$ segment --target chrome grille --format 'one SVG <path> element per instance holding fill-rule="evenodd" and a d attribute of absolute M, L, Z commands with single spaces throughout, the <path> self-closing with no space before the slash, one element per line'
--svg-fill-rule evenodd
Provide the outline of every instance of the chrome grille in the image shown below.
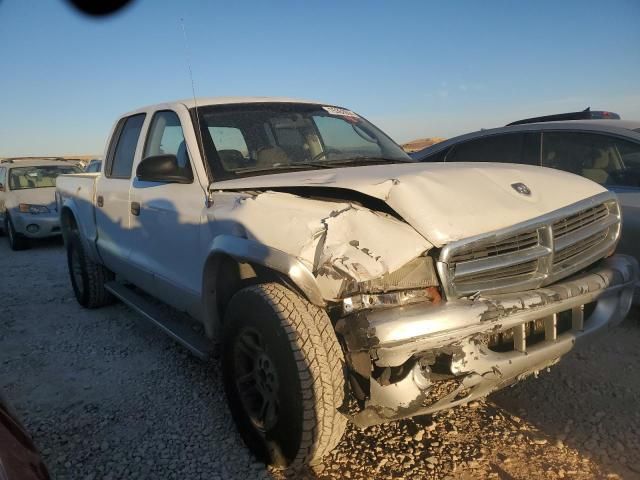
<path fill-rule="evenodd" d="M 437 265 L 448 297 L 462 297 L 480 292 L 493 293 L 503 293 L 537 288 L 549 284 L 587 267 L 611 252 L 617 243 L 620 230 L 620 210 L 614 195 L 607 192 L 543 216 L 503 230 L 451 243 L 443 248 Z"/>
<path fill-rule="evenodd" d="M 573 259 L 574 257 L 582 254 L 596 247 L 607 239 L 609 235 L 609 228 L 607 228 L 594 234 L 567 247 L 555 252 L 553 263 L 554 269 L 562 266 L 563 262 Z"/>
<path fill-rule="evenodd" d="M 569 234 L 574 231 L 592 224 L 606 217 L 609 213 L 607 206 L 603 204 L 586 209 L 568 217 L 553 223 L 554 240 Z"/>
<path fill-rule="evenodd" d="M 538 242 L 538 234 L 537 229 L 529 232 L 519 234 L 501 241 L 488 244 L 482 244 L 475 246 L 471 246 L 456 253 L 450 260 L 454 263 L 501 255 L 523 250 L 535 246 Z"/>
<path fill-rule="evenodd" d="M 538 261 L 534 260 L 529 262 L 520 263 L 516 265 L 511 265 L 507 267 L 498 268 L 491 270 L 485 270 L 472 275 L 465 276 L 463 281 L 480 282 L 486 280 L 492 280 L 496 278 L 504 278 L 517 277 L 521 275 L 525 275 L 535 271 L 538 265 Z"/>

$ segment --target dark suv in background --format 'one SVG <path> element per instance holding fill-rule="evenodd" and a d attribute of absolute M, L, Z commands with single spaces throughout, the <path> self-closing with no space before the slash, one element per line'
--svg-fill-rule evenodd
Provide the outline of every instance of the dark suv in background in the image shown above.
<path fill-rule="evenodd" d="M 640 257 L 640 122 L 619 120 L 610 114 L 602 119 L 570 120 L 555 120 L 558 116 L 541 117 L 519 121 L 500 128 L 483 130 L 455 137 L 411 154 L 414 159 L 427 162 L 496 162 L 529 164 L 564 170 L 590 179 L 617 193 L 623 209 L 623 231 L 618 251 Z M 597 115 L 610 112 L 589 112 Z"/>

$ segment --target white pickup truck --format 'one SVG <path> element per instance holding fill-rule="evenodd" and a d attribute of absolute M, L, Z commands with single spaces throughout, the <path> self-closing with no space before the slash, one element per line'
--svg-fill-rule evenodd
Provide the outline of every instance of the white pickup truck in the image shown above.
<path fill-rule="evenodd" d="M 620 210 L 615 195 L 589 180 L 557 170 L 513 164 L 415 164 L 392 140 L 362 117 L 346 109 L 323 103 L 271 98 L 215 98 L 174 102 L 142 108 L 122 116 L 113 128 L 100 175 L 64 175 L 57 180 L 57 195 L 72 284 L 79 303 L 90 308 L 107 304 L 117 296 L 200 356 L 206 358 L 214 341 L 221 344 L 224 385 L 233 417 L 246 443 L 259 458 L 282 467 L 316 463 L 339 442 L 348 420 L 361 427 L 454 407 L 511 384 L 556 363 L 581 338 L 618 324 L 630 309 L 638 268 L 633 258 L 614 254 L 620 231 Z M 202 337 L 157 306 L 160 300 L 203 324 Z"/>

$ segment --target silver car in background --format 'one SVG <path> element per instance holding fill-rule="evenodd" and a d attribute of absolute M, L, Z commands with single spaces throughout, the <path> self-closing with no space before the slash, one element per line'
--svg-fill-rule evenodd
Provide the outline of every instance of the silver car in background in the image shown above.
<path fill-rule="evenodd" d="M 73 162 L 52 158 L 16 158 L 0 160 L 0 225 L 7 237 L 12 250 L 21 250 L 29 247 L 29 238 L 44 238 L 61 234 L 59 219 L 55 198 L 56 177 L 61 174 L 82 173 L 82 169 Z"/>
<path fill-rule="evenodd" d="M 617 251 L 640 258 L 640 122 L 614 119 L 547 121 L 531 123 L 513 124 L 499 128 L 482 130 L 452 138 L 411 154 L 414 159 L 425 162 L 495 162 L 528 164 L 564 170 L 590 179 L 617 193 L 623 212 L 623 226 L 621 239 Z M 598 238 L 584 238 L 585 242 L 595 242 Z"/>

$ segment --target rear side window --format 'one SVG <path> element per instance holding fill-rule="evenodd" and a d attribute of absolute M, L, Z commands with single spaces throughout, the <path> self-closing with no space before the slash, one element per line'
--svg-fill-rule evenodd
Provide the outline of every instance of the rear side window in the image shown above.
<path fill-rule="evenodd" d="M 328 116 L 314 116 L 313 119 L 324 143 L 324 147 L 326 151 L 344 151 L 357 150 L 359 155 L 366 153 L 378 157 L 383 156 L 381 148 L 376 139 L 367 133 L 364 129 L 357 125 L 346 122 L 341 118 L 336 118 Z"/>
<path fill-rule="evenodd" d="M 113 178 L 130 178 L 137 144 L 146 114 L 138 114 L 125 119 L 121 128 L 115 129 L 120 131 L 115 149 L 111 156 L 107 176 Z"/>
<path fill-rule="evenodd" d="M 640 186 L 640 145 L 620 138 L 599 134 L 576 132 L 545 132 L 543 136 L 543 165 L 548 167 L 567 171 L 585 177 L 602 185 L 632 187 Z"/>
<path fill-rule="evenodd" d="M 445 159 L 449 162 L 487 162 L 510 163 L 517 163 L 533 165 L 539 165 L 539 134 L 527 132 L 529 133 L 513 133 L 501 135 L 495 135 L 470 141 L 454 146 Z"/>
<path fill-rule="evenodd" d="M 1 185 L 6 188 L 6 170 L 4 167 L 0 167 L 0 185 Z"/>

